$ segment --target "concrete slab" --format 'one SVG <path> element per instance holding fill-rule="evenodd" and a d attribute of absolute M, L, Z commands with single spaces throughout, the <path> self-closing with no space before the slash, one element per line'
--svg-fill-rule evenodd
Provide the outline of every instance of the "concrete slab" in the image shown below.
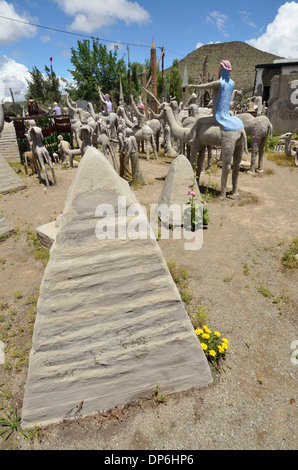
<path fill-rule="evenodd" d="M 50 249 L 56 237 L 58 228 L 56 222 L 57 221 L 53 221 L 37 228 L 36 231 L 37 237 L 39 241 L 40 244 L 47 249 Z"/>

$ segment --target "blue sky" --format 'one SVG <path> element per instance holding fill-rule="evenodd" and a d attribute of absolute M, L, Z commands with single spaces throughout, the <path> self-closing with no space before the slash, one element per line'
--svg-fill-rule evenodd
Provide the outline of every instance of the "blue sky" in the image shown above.
<path fill-rule="evenodd" d="M 119 56 L 127 58 L 127 49 L 124 43 L 141 44 L 137 46 L 130 46 L 130 60 L 143 63 L 150 55 L 150 46 L 154 38 L 159 58 L 161 45 L 166 48 L 165 67 L 170 66 L 174 58 L 181 59 L 201 45 L 210 43 L 234 41 L 244 41 L 260 49 L 288 58 L 298 57 L 298 3 L 273 0 L 231 1 L 226 2 L 215 0 L 208 1 L 190 0 L 30 0 L 4 1 L 0 0 L 0 15 L 20 21 L 33 23 L 42 26 L 64 30 L 73 34 L 65 34 L 0 18 L 0 82 L 0 92 L 9 98 L 9 87 L 13 89 L 17 101 L 23 98 L 26 86 L 25 78 L 34 65 L 44 72 L 44 65 L 50 66 L 50 57 L 53 57 L 53 66 L 57 75 L 70 79 L 69 71 L 72 67 L 70 60 L 70 48 L 77 46 L 77 41 L 84 38 L 74 34 L 100 37 L 109 41 L 103 43 L 110 47 L 116 42 L 119 46 Z"/>

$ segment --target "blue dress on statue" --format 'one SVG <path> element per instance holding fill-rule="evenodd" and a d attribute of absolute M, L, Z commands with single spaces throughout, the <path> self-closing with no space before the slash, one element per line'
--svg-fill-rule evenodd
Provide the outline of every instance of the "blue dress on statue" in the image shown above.
<path fill-rule="evenodd" d="M 245 128 L 241 120 L 235 116 L 230 116 L 230 104 L 233 91 L 234 87 L 234 82 L 229 76 L 230 72 L 224 69 L 223 69 L 221 73 L 220 82 L 220 91 L 216 107 L 215 119 L 222 128 L 226 131 L 232 131 Z"/>

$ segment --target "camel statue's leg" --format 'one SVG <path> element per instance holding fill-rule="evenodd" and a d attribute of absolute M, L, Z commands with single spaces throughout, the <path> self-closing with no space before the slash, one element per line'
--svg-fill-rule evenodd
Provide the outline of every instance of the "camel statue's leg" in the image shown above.
<path fill-rule="evenodd" d="M 156 147 L 154 135 L 152 135 L 151 138 L 151 144 L 153 151 L 154 154 L 156 159 L 158 159 L 158 157 Z"/>
<path fill-rule="evenodd" d="M 207 166 L 206 170 L 207 170 L 211 169 L 212 165 L 212 146 L 209 146 L 208 144 L 207 149 L 208 155 Z"/>
<path fill-rule="evenodd" d="M 39 179 L 39 183 L 42 183 L 41 173 L 40 172 L 40 168 L 35 154 L 33 152 L 33 159 L 34 165 L 36 169 L 36 173 L 37 173 Z"/>
<path fill-rule="evenodd" d="M 241 138 L 241 142 L 236 144 L 234 153 L 233 158 L 232 182 L 232 194 L 237 196 L 239 194 L 238 191 L 237 187 L 238 179 L 243 151 L 244 146 Z"/>
<path fill-rule="evenodd" d="M 42 155 L 38 155 L 38 159 L 44 175 L 47 188 L 50 188 L 50 186 L 47 172 L 44 160 Z"/>
<path fill-rule="evenodd" d="M 149 136 L 145 138 L 145 145 L 146 151 L 146 155 L 148 162 L 150 159 L 149 149 L 150 147 L 150 138 Z"/>
<path fill-rule="evenodd" d="M 255 173 L 255 168 L 258 151 L 258 145 L 256 141 L 252 141 L 251 156 L 251 164 L 250 169 L 248 172 L 248 173 L 253 174 Z"/>
<path fill-rule="evenodd" d="M 52 160 L 51 162 L 51 158 L 49 158 L 49 162 L 48 163 L 50 167 L 53 179 L 54 185 L 57 185 L 57 183 L 54 170 Z"/>
<path fill-rule="evenodd" d="M 265 148 L 267 138 L 263 138 L 259 146 L 259 156 L 258 167 L 256 171 L 259 172 L 264 172 L 263 168 L 262 170 L 263 164 L 263 160 Z"/>
<path fill-rule="evenodd" d="M 221 191 L 220 198 L 225 200 L 226 196 L 226 189 L 228 176 L 231 169 L 232 157 L 234 153 L 235 147 L 235 135 L 233 135 L 236 131 L 222 131 L 222 164 L 221 187 Z"/>
<path fill-rule="evenodd" d="M 160 135 L 160 132 L 157 132 L 156 137 L 156 149 L 158 153 L 159 150 Z"/>
<path fill-rule="evenodd" d="M 205 158 L 206 146 L 204 145 L 200 147 L 198 152 L 195 157 L 193 164 L 193 166 L 196 162 L 196 174 L 198 185 L 199 183 L 201 174 L 203 170 Z M 197 163 L 196 161 L 197 158 Z"/>

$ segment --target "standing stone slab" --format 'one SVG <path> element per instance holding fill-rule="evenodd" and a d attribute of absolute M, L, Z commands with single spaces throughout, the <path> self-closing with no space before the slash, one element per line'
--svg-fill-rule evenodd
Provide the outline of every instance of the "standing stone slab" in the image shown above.
<path fill-rule="evenodd" d="M 0 156 L 0 194 L 5 194 L 10 192 L 11 191 L 19 190 L 24 189 L 26 187 L 20 178 L 10 166 L 4 158 Z"/>
<path fill-rule="evenodd" d="M 0 241 L 7 237 L 8 236 L 13 232 L 13 229 L 8 222 L 5 217 L 1 214 L 0 215 Z"/>
<path fill-rule="evenodd" d="M 50 258 L 46 268 L 40 290 L 22 414 L 22 426 L 45 425 L 59 422 L 67 417 L 74 417 L 80 403 L 81 416 L 87 416 L 133 399 L 144 393 L 152 392 L 158 382 L 162 383 L 165 390 L 170 393 L 207 385 L 212 381 L 209 366 L 159 247 L 155 239 L 111 239 L 99 240 L 95 235 L 96 224 L 101 220 L 96 209 L 99 204 L 112 204 L 117 216 L 116 221 L 110 220 L 110 228 L 124 221 L 118 212 L 118 196 L 126 196 L 127 207 L 137 202 L 127 183 L 119 177 L 103 154 L 90 147 L 81 161 L 68 193 L 63 213 L 59 221 L 58 231 L 50 252 Z M 143 233 L 150 233 L 148 221 L 144 213 L 141 217 L 144 224 Z M 130 224 L 135 218 L 131 216 L 125 223 Z"/>
<path fill-rule="evenodd" d="M 189 201 L 189 197 L 187 194 L 189 190 L 188 186 L 193 184 L 194 174 L 192 166 L 186 156 L 181 154 L 176 157 L 171 164 L 168 172 L 158 204 L 158 210 L 160 211 L 163 221 L 175 226 L 172 212 L 167 212 L 167 207 L 177 203 L 182 209 L 184 204 L 185 204 Z M 201 203 L 201 198 L 199 188 L 196 181 L 194 190 L 196 194 L 197 198 L 196 202 Z"/>

